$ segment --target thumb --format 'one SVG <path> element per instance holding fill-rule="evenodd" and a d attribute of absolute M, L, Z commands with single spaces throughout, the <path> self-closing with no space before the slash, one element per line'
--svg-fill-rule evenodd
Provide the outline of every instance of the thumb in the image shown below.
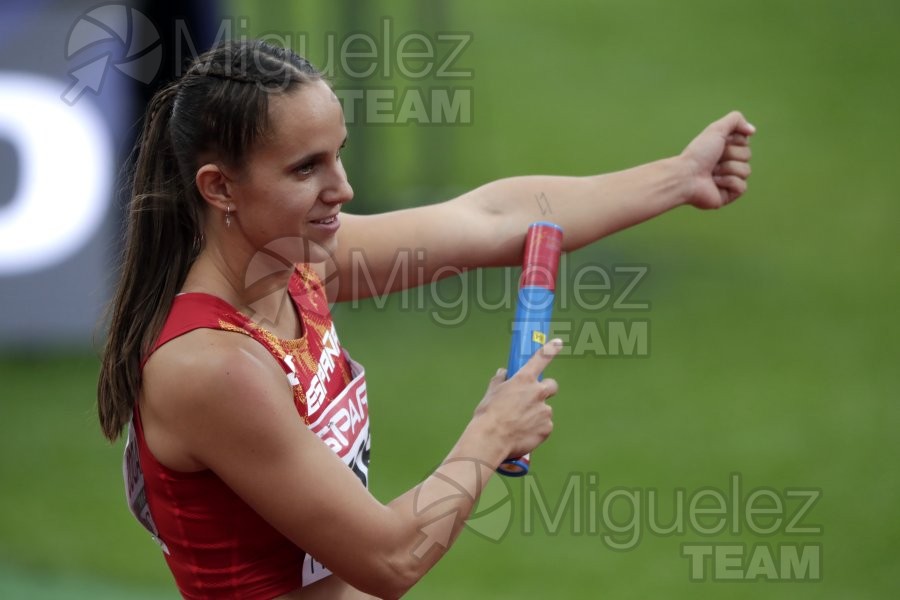
<path fill-rule="evenodd" d="M 564 344 L 561 339 L 556 338 L 543 345 L 529 360 L 519 371 L 527 377 L 537 378 L 551 362 L 555 356 L 559 354 Z"/>
<path fill-rule="evenodd" d="M 756 132 L 756 128 L 748 121 L 740 111 L 733 111 L 709 125 L 708 130 L 714 131 L 719 134 L 725 137 L 733 133 L 740 133 L 748 136 L 752 135 Z"/>

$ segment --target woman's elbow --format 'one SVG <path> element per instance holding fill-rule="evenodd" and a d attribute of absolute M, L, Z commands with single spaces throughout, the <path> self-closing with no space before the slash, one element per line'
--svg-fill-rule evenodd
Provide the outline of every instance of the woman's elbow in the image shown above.
<path fill-rule="evenodd" d="M 392 600 L 403 597 L 425 574 L 431 563 L 427 563 L 416 556 L 414 551 L 404 550 L 380 554 L 369 568 L 367 576 L 357 583 L 357 587 L 362 591 L 380 598 Z"/>

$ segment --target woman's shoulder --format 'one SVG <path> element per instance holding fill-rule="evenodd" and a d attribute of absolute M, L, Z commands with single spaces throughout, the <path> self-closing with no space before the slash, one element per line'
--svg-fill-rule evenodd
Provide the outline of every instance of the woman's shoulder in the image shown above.
<path fill-rule="evenodd" d="M 142 396 L 156 404 L 170 405 L 177 412 L 194 409 L 205 410 L 211 402 L 219 403 L 230 395 L 251 393 L 274 383 L 285 385 L 283 372 L 265 348 L 254 339 L 240 333 L 216 329 L 196 329 L 170 341 L 151 355 L 144 367 L 143 375 Z"/>
<path fill-rule="evenodd" d="M 149 358 L 144 368 L 144 379 L 161 378 L 186 384 L 193 382 L 202 382 L 209 378 L 216 378 L 227 372 L 236 376 L 245 375 L 256 377 L 270 371 L 278 374 L 282 373 L 268 351 L 258 341 L 242 332 L 224 329 L 198 328 L 172 339 L 157 349 Z"/>
<path fill-rule="evenodd" d="M 270 414 L 292 404 L 292 396 L 283 373 L 265 349 L 253 339 L 241 334 L 215 329 L 197 329 L 168 342 L 152 355 L 144 367 L 140 403 L 141 417 L 147 441 L 162 463 L 173 468 L 186 467 L 190 470 L 209 466 L 198 446 L 199 439 L 206 433 L 240 429 L 244 425 L 250 427 L 260 414 Z"/>

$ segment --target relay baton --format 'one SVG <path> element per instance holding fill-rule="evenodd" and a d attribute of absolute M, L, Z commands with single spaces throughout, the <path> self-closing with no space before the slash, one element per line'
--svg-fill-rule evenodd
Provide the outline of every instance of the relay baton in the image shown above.
<path fill-rule="evenodd" d="M 520 279 L 506 379 L 511 377 L 546 343 L 552 316 L 556 280 L 562 246 L 563 231 L 558 225 L 548 222 L 538 222 L 530 224 L 525 241 L 522 275 Z M 530 454 L 519 457 L 510 457 L 496 469 L 500 474 L 513 477 L 523 476 L 529 472 Z"/>

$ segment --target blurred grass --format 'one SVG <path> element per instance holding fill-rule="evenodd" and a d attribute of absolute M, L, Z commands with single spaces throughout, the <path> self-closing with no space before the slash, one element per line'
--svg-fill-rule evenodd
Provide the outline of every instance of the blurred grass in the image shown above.
<path fill-rule="evenodd" d="M 822 583 L 752 584 L 690 583 L 681 542 L 778 542 L 785 536 L 646 536 L 629 552 L 611 552 L 597 535 L 537 532 L 527 537 L 516 524 L 499 546 L 469 532 L 411 594 L 411 598 L 649 597 L 883 598 L 896 596 L 900 528 L 894 515 L 900 491 L 898 457 L 900 322 L 894 305 L 900 291 L 896 228 L 899 214 L 895 184 L 900 62 L 900 5 L 887 1 L 627 2 L 579 3 L 577 9 L 534 1 L 481 3 L 470 0 L 443 5 L 446 30 L 469 31 L 475 38 L 458 63 L 474 70 L 475 122 L 469 126 L 372 128 L 364 133 L 377 144 L 380 183 L 356 182 L 357 196 L 386 207 L 408 204 L 413 190 L 462 190 L 501 176 L 533 172 L 583 174 L 612 170 L 675 153 L 707 122 L 738 107 L 757 125 L 750 194 L 735 205 L 709 215 L 685 208 L 573 254 L 573 264 L 647 264 L 650 272 L 634 297 L 651 301 L 649 313 L 557 311 L 560 322 L 645 317 L 651 321 L 649 358 L 563 357 L 551 367 L 563 390 L 554 402 L 556 434 L 534 454 L 534 472 L 554 503 L 569 473 L 597 473 L 600 493 L 619 487 L 659 490 L 666 516 L 674 489 L 727 488 L 731 472 L 741 473 L 745 489 L 815 487 L 823 493 L 808 522 L 824 525 L 824 533 L 798 540 L 823 543 Z M 126 511 L 119 471 L 120 448 L 103 443 L 92 411 L 98 362 L 92 355 L 74 353 L 44 356 L 5 356 L 0 366 L 0 596 L 17 572 L 38 580 L 101 581 L 171 597 L 173 590 L 160 553 Z M 334 310 L 343 342 L 367 367 L 373 418 L 372 492 L 385 501 L 406 490 L 441 459 L 464 425 L 493 371 L 505 362 L 511 312 L 468 309 L 468 317 L 457 327 L 441 327 L 426 310 L 402 311 L 396 298 L 385 308 L 339 306 Z M 295 8 L 287 26 L 280 10 L 250 10 L 257 31 L 310 31 L 311 57 L 322 50 L 323 31 L 342 31 L 334 11 L 318 5 L 306 20 Z M 396 32 L 422 29 L 409 2 L 398 12 L 376 1 L 364 9 L 373 22 L 391 13 Z M 446 145 L 446 155 L 418 157 L 423 135 Z M 18 597 L 71 597 L 51 585 Z M 509 481 L 516 518 L 521 519 L 521 481 Z M 421 160 L 435 161 L 445 168 L 424 170 Z M 439 289 L 450 298 L 457 284 L 447 282 Z"/>

